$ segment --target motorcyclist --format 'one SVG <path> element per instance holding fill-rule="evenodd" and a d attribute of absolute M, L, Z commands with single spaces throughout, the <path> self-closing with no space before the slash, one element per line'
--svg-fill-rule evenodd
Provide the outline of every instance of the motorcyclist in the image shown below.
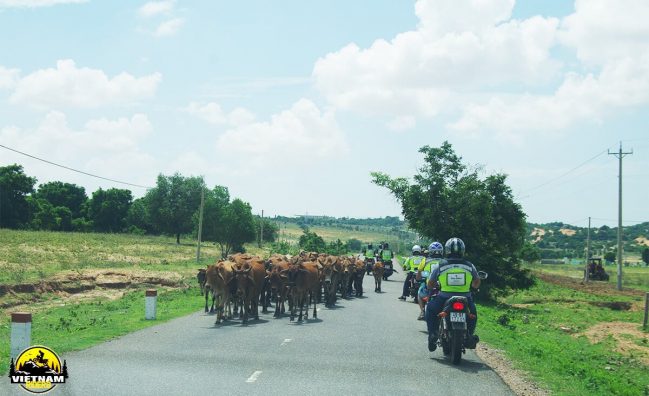
<path fill-rule="evenodd" d="M 448 240 L 445 245 L 445 252 L 446 258 L 440 261 L 438 268 L 432 270 L 427 287 L 432 288 L 437 282 L 440 291 L 438 295 L 430 300 L 426 307 L 426 318 L 428 333 L 428 348 L 431 352 L 435 350 L 437 346 L 439 323 L 438 315 L 442 310 L 446 301 L 453 296 L 467 296 L 470 311 L 476 317 L 469 316 L 467 323 L 468 336 L 464 347 L 474 348 L 479 338 L 474 333 L 477 322 L 477 312 L 471 291 L 471 287 L 478 289 L 480 285 L 480 279 L 474 264 L 463 258 L 465 251 L 465 244 L 461 239 L 454 237 Z"/>
<path fill-rule="evenodd" d="M 415 278 L 420 284 L 418 292 L 418 302 L 420 309 L 420 314 L 417 320 L 424 320 L 425 305 L 433 292 L 433 288 L 429 289 L 427 285 L 427 281 L 434 268 L 438 267 L 440 261 L 443 257 L 443 253 L 444 249 L 440 242 L 437 241 L 430 244 L 428 248 L 428 253 L 426 259 L 420 263 Z"/>
<path fill-rule="evenodd" d="M 366 270 L 368 276 L 371 272 L 372 266 L 375 259 L 376 252 L 374 249 L 372 244 L 371 243 L 367 245 L 367 248 L 363 249 L 363 255 L 365 256 Z"/>
<path fill-rule="evenodd" d="M 404 271 L 406 272 L 406 278 L 403 285 L 402 295 L 398 299 L 402 300 L 406 300 L 409 293 L 409 291 L 411 280 L 415 276 L 415 272 L 418 268 L 420 263 L 424 262 L 425 258 L 422 254 L 422 248 L 418 245 L 414 245 L 412 248 L 412 255 L 406 259 L 402 266 Z"/>
<path fill-rule="evenodd" d="M 392 262 L 394 255 L 392 251 L 391 251 L 387 242 L 381 243 L 381 248 L 378 253 L 378 259 L 384 263 L 384 272 L 383 279 L 387 281 L 387 278 L 393 274 L 393 266 Z"/>
<path fill-rule="evenodd" d="M 383 243 L 382 248 L 379 252 L 379 258 L 383 261 L 387 262 L 391 262 L 394 256 L 392 251 L 389 248 L 389 247 L 388 243 Z"/>

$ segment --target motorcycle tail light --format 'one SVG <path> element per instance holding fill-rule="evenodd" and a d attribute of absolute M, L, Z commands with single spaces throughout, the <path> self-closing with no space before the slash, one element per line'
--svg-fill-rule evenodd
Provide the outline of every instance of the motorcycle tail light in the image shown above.
<path fill-rule="evenodd" d="M 465 307 L 463 302 L 454 302 L 452 305 L 452 309 L 455 311 L 463 311 Z"/>

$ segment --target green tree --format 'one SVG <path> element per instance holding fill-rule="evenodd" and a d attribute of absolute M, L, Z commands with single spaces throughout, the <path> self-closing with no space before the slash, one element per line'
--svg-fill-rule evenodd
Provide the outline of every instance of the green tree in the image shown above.
<path fill-rule="evenodd" d="M 604 258 L 606 262 L 612 263 L 616 261 L 616 253 L 612 251 L 608 251 L 610 252 L 605 253 Z"/>
<path fill-rule="evenodd" d="M 220 237 L 216 242 L 220 245 L 222 256 L 225 257 L 232 252 L 237 251 L 244 251 L 243 246 L 244 243 L 255 241 L 255 226 L 251 206 L 247 203 L 237 198 L 235 199 L 225 207 L 223 219 L 222 230 Z"/>
<path fill-rule="evenodd" d="M 257 216 L 255 218 L 255 234 L 257 238 L 262 230 L 261 226 L 263 222 L 263 241 L 272 243 L 276 241 L 279 230 L 279 228 L 276 223 L 267 218 L 262 219 L 261 217 Z"/>
<path fill-rule="evenodd" d="M 359 240 L 354 238 L 352 238 L 347 241 L 346 246 L 347 244 L 347 250 L 353 252 L 360 252 L 362 248 L 362 241 Z"/>
<path fill-rule="evenodd" d="M 154 230 L 149 219 L 148 210 L 148 205 L 145 196 L 134 200 L 129 208 L 126 219 L 127 228 L 129 232 L 139 234 L 150 233 L 154 233 Z"/>
<path fill-rule="evenodd" d="M 100 188 L 92 194 L 88 208 L 88 217 L 93 223 L 94 230 L 100 232 L 123 232 L 126 228 L 126 219 L 132 200 L 131 190 L 113 188 L 105 190 Z"/>
<path fill-rule="evenodd" d="M 206 187 L 202 177 L 184 177 L 177 173 L 171 176 L 158 175 L 156 187 L 148 191 L 146 195 L 146 201 L 148 205 L 148 214 L 150 222 L 157 231 L 176 236 L 176 243 L 180 244 L 180 234 L 192 232 L 195 220 L 194 214 L 198 211 L 201 198 L 201 191 Z"/>
<path fill-rule="evenodd" d="M 83 216 L 84 205 L 88 199 L 84 187 L 78 186 L 74 184 L 60 182 L 60 180 L 43 184 L 40 185 L 34 196 L 37 198 L 46 199 L 53 207 L 65 207 L 69 209 L 73 218 L 78 218 Z"/>
<path fill-rule="evenodd" d="M 480 178 L 481 169 L 465 165 L 447 141 L 439 148 L 424 146 L 418 151 L 424 155 L 424 165 L 414 177 L 412 183 L 404 178 L 392 178 L 385 174 L 376 172 L 372 173 L 374 183 L 389 189 L 402 205 L 402 212 L 410 227 L 429 239 L 444 241 L 451 237 L 460 237 L 467 245 L 467 257 L 480 269 L 489 272 L 489 280 L 481 286 L 481 293 L 502 292 L 509 288 L 526 288 L 533 284 L 529 272 L 521 268 L 519 260 L 525 236 L 525 216 L 520 205 L 514 201 L 510 187 L 506 183 L 506 176 L 499 173 Z"/>
<path fill-rule="evenodd" d="M 642 252 L 642 261 L 646 264 L 644 265 L 649 266 L 649 248 L 645 248 Z"/>
<path fill-rule="evenodd" d="M 0 228 L 20 228 L 24 227 L 28 224 L 30 216 L 29 205 L 26 198 L 29 194 L 33 193 L 36 179 L 28 176 L 23 172 L 23 167 L 16 164 L 0 167 Z"/>
<path fill-rule="evenodd" d="M 327 245 L 323 238 L 314 232 L 310 232 L 308 228 L 305 228 L 302 234 L 299 239 L 298 244 L 301 249 L 308 251 L 321 252 L 325 252 Z"/>
<path fill-rule="evenodd" d="M 211 190 L 206 190 L 204 198 L 204 212 L 203 217 L 202 240 L 217 242 L 225 240 L 226 227 L 225 226 L 225 213 L 230 201 L 230 196 L 227 187 L 220 186 L 216 186 Z M 198 211 L 194 217 L 194 228 L 198 233 Z"/>
<path fill-rule="evenodd" d="M 540 249 L 535 245 L 526 241 L 521 249 L 521 257 L 524 261 L 529 262 L 534 262 L 540 260 L 541 256 Z"/>
<path fill-rule="evenodd" d="M 342 255 L 346 253 L 347 253 L 347 249 L 346 244 L 345 244 L 339 239 L 335 240 L 337 241 L 331 241 L 327 246 L 326 251 L 328 254 L 337 255 Z"/>

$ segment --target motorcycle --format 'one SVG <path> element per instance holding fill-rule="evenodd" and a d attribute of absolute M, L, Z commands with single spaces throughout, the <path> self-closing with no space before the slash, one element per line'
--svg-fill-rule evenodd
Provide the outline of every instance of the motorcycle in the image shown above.
<path fill-rule="evenodd" d="M 370 257 L 366 257 L 365 259 L 366 273 L 369 276 L 372 271 L 373 267 L 375 263 L 375 259 Z"/>
<path fill-rule="evenodd" d="M 479 340 L 477 336 L 469 334 L 467 325 L 468 319 L 475 319 L 475 314 L 470 312 L 468 298 L 463 296 L 453 296 L 448 299 L 439 315 L 440 318 L 439 337 L 438 343 L 442 348 L 443 355 L 450 356 L 452 363 L 456 365 L 460 363 L 462 355 L 466 352 L 466 349 L 474 349 Z M 478 274 L 480 279 L 486 279 L 489 275 L 485 272 L 479 270 Z"/>
<path fill-rule="evenodd" d="M 409 281 L 409 288 L 408 286 L 409 293 L 409 297 L 413 297 L 414 301 L 413 302 L 417 303 L 418 301 L 418 294 L 421 284 L 425 282 L 425 278 L 422 277 L 422 279 L 418 281 L 416 279 L 416 275 L 418 271 L 415 271 Z"/>
<path fill-rule="evenodd" d="M 381 261 L 384 265 L 384 271 L 383 280 L 387 280 L 394 272 L 393 264 L 392 260 L 387 261 L 385 260 L 381 260 Z"/>

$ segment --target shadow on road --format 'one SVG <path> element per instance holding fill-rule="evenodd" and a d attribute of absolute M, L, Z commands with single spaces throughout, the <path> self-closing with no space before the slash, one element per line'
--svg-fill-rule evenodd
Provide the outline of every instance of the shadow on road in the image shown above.
<path fill-rule="evenodd" d="M 297 319 L 292 322 L 289 322 L 289 324 L 297 325 L 301 326 L 302 325 L 306 325 L 323 322 L 323 320 L 319 318 L 310 318 L 305 320 L 299 321 Z"/>
<path fill-rule="evenodd" d="M 438 356 L 431 356 L 430 359 L 435 361 L 443 365 L 450 367 L 456 368 L 460 371 L 467 373 L 477 373 L 483 371 L 489 371 L 491 370 L 488 366 L 481 362 L 476 362 L 468 360 L 462 360 L 459 365 L 455 365 L 449 360 L 451 359 L 442 355 Z"/>

